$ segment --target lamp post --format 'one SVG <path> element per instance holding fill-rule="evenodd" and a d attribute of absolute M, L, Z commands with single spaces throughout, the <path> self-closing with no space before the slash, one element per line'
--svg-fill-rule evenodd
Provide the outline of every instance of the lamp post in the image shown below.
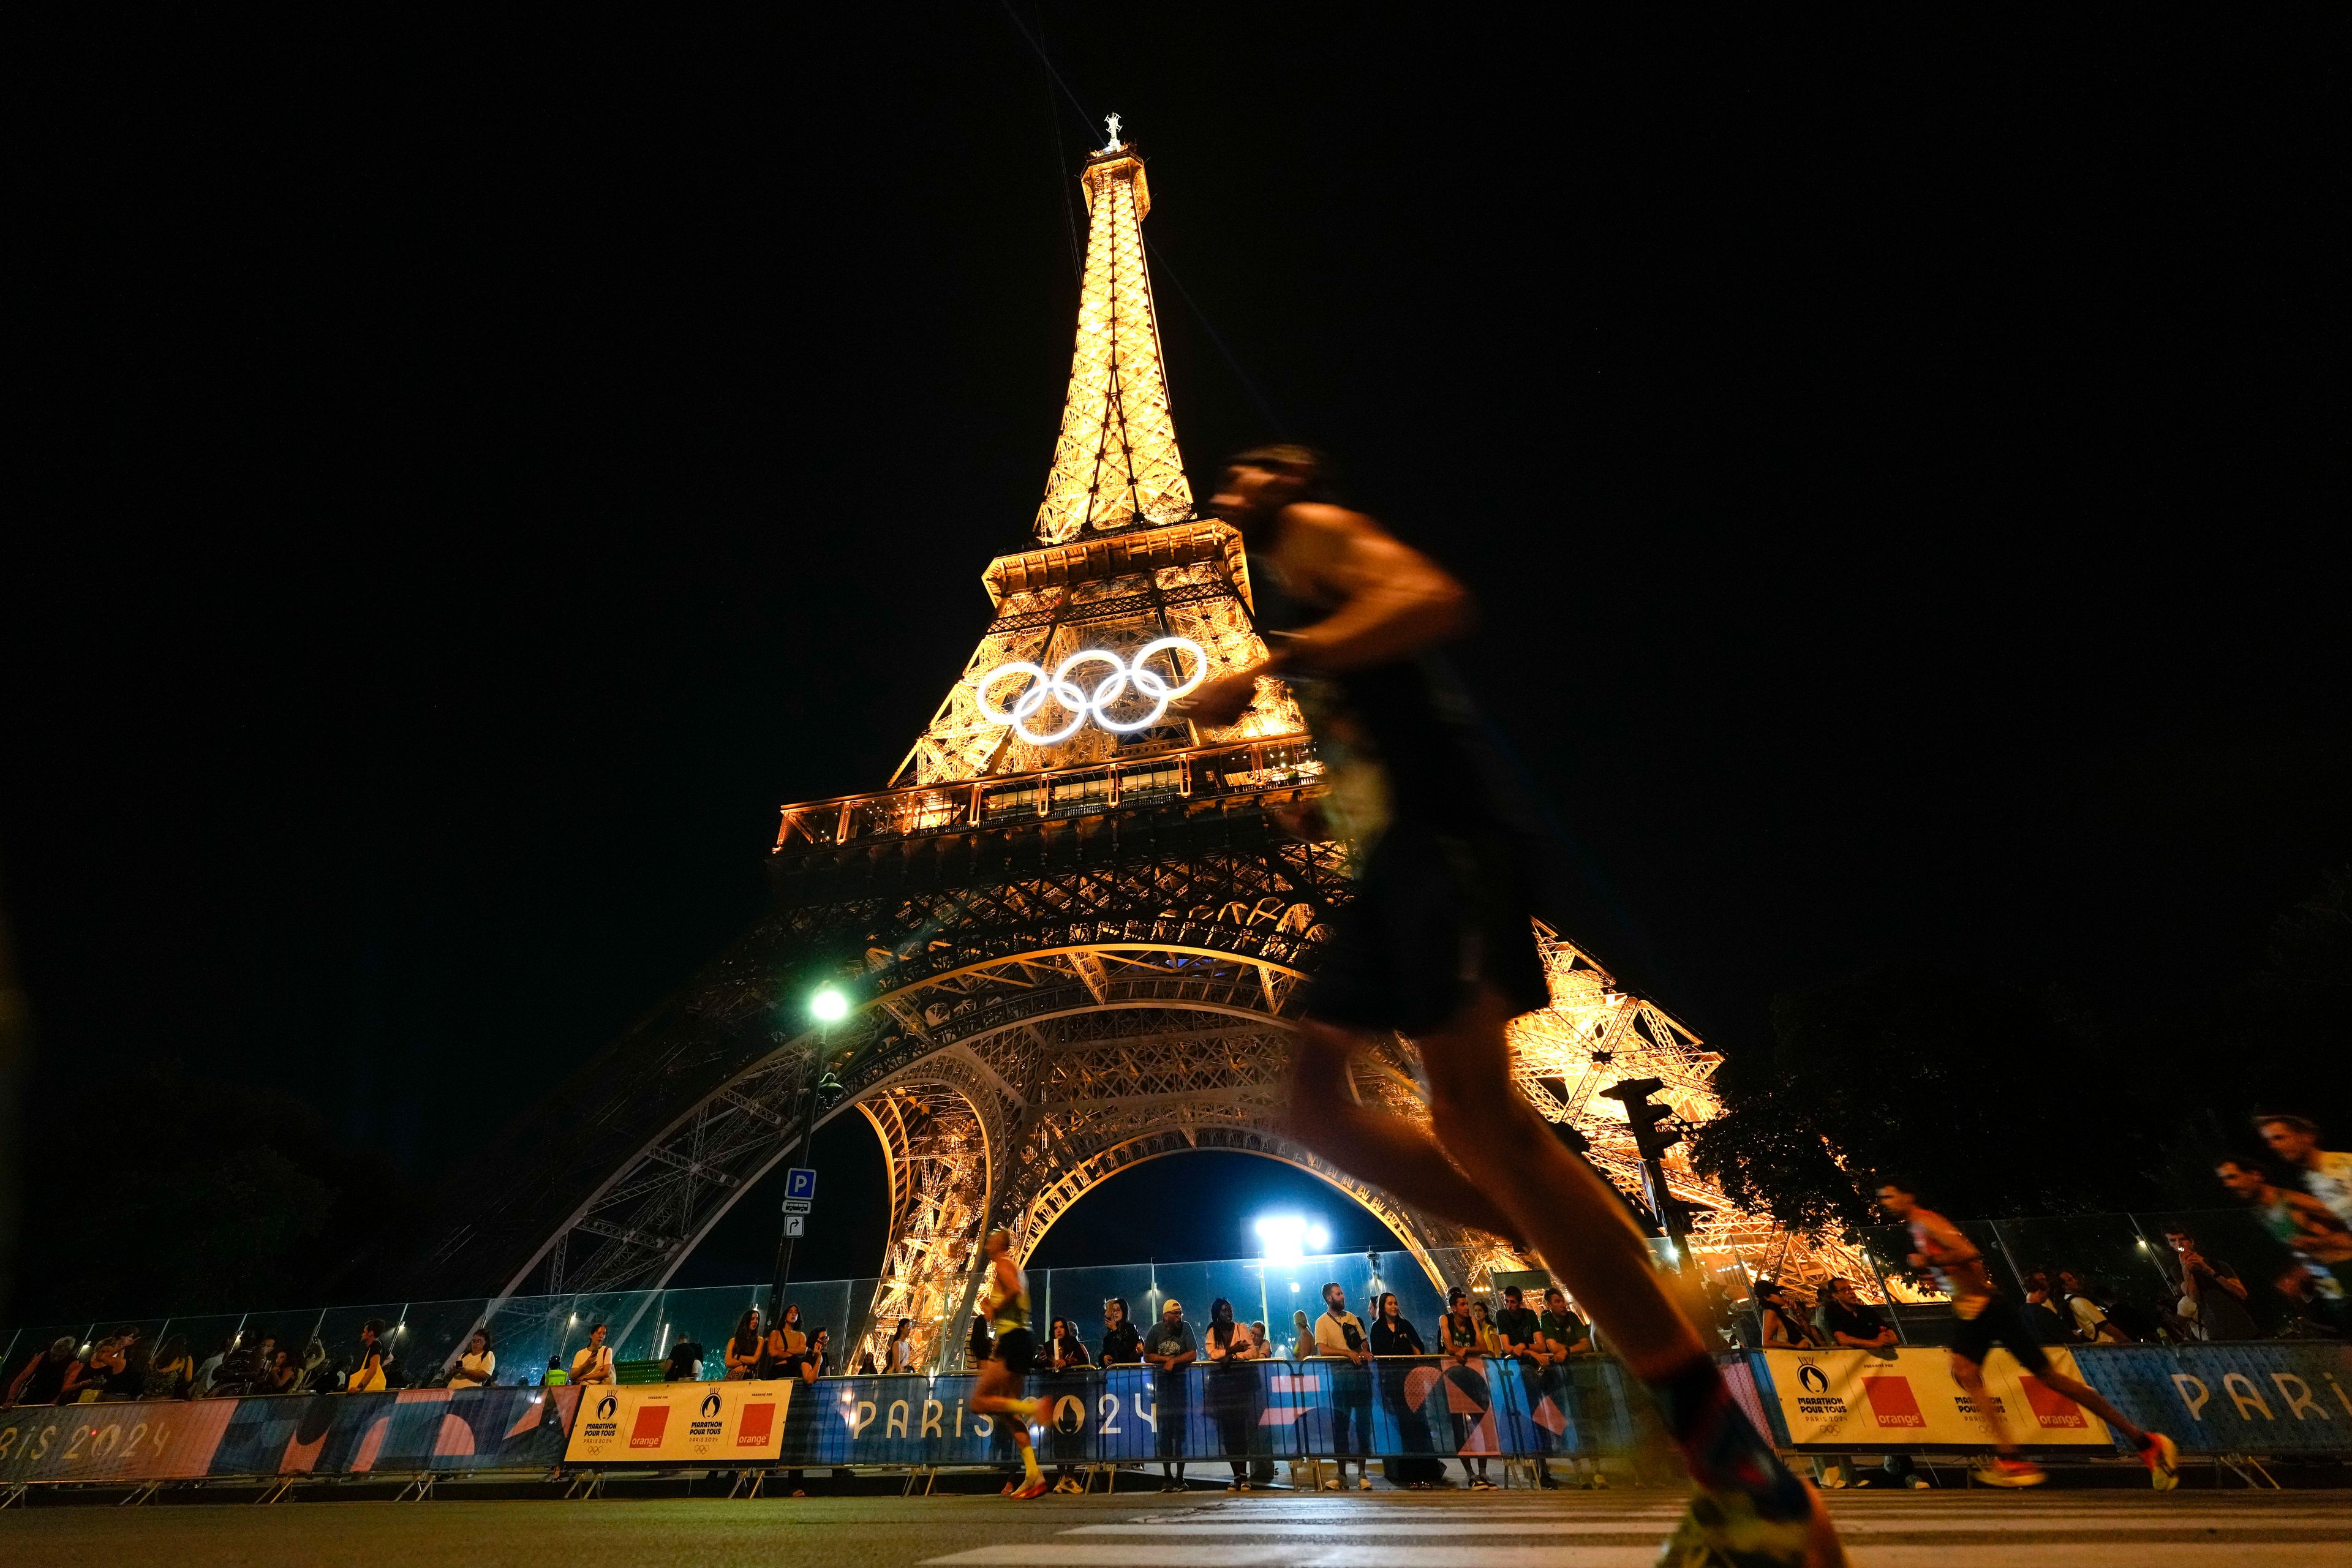
<path fill-rule="evenodd" d="M 801 1159 L 813 1164 L 813 1141 L 821 1108 L 820 1092 L 825 1075 L 824 1065 L 829 1053 L 830 1026 L 848 1016 L 848 999 L 836 988 L 827 984 L 809 1000 L 809 1013 L 819 1024 L 819 1044 L 809 1068 L 803 1096 L 802 1124 L 797 1147 Z M 771 1329 L 782 1322 L 784 1292 L 788 1283 L 794 1247 L 791 1220 L 794 1217 L 788 1212 L 781 1217 L 778 1249 L 766 1320 Z"/>

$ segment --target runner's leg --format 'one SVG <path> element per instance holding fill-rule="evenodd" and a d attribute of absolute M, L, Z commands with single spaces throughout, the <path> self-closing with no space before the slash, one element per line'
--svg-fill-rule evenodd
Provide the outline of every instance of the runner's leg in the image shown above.
<path fill-rule="evenodd" d="M 1949 1368 L 1955 1380 L 1968 1394 L 1987 1423 L 1990 1432 L 1995 1451 L 2002 1456 L 2014 1457 L 2017 1450 L 1996 1406 L 1986 1392 L 1979 1364 L 1956 1353 L 1949 1356 Z"/>
<path fill-rule="evenodd" d="M 992 1359 L 982 1365 L 971 1401 L 973 1411 L 993 1415 L 1004 1420 L 1023 1463 L 1024 1485 L 1042 1486 L 1042 1472 L 1027 1428 L 1030 1411 L 1027 1403 L 1015 1395 L 1021 1379 L 1003 1363 Z"/>
<path fill-rule="evenodd" d="M 1841 1564 L 1844 1557 L 1815 1493 L 1790 1471 L 1735 1403 L 1700 1338 L 1664 1285 L 1621 1199 L 1587 1163 L 1570 1152 L 1511 1081 L 1506 1026 L 1516 1009 L 1492 988 L 1482 984 L 1445 1026 L 1422 1038 L 1435 1140 L 1466 1176 L 1492 1196 L 1590 1315 L 1621 1361 L 1651 1388 L 1717 1522 L 1701 1523 L 1698 1503 L 1685 1526 L 1711 1545 L 1735 1533 L 1758 1542 L 1780 1560 Z M 1735 1503 L 1744 1518 L 1727 1520 L 1728 1503 Z"/>

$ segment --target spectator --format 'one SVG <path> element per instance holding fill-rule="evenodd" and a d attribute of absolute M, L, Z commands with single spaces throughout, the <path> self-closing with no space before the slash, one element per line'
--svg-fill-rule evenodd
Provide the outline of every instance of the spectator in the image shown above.
<path fill-rule="evenodd" d="M 745 1380 L 755 1376 L 761 1352 L 761 1314 L 756 1307 L 745 1310 L 725 1348 L 725 1379 L 730 1380 Z"/>
<path fill-rule="evenodd" d="M 1105 1334 L 1100 1345 L 1101 1363 L 1106 1366 L 1139 1363 L 1142 1360 L 1142 1342 L 1140 1332 L 1130 1323 L 1128 1305 L 1124 1298 L 1113 1297 L 1104 1302 Z"/>
<path fill-rule="evenodd" d="M 2284 1115 L 2257 1118 L 2256 1130 L 2275 1155 L 2296 1173 L 2305 1192 L 2326 1206 L 2340 1221 L 2352 1227 L 2352 1152 L 2324 1152 L 2319 1147 L 2319 1127 L 2314 1122 L 2301 1116 Z"/>
<path fill-rule="evenodd" d="M 1813 1325 L 1825 1345 L 1872 1350 L 1885 1349 L 1897 1343 L 1897 1331 L 1871 1307 L 1861 1300 L 1852 1280 L 1833 1278 L 1816 1310 Z"/>
<path fill-rule="evenodd" d="M 829 1343 L 829 1329 L 821 1327 L 805 1342 L 805 1348 L 793 1358 L 793 1371 L 805 1384 L 812 1384 L 832 1372 Z"/>
<path fill-rule="evenodd" d="M 898 1321 L 887 1348 L 885 1370 L 893 1374 L 908 1374 L 914 1372 L 915 1345 L 912 1318 L 901 1317 Z"/>
<path fill-rule="evenodd" d="M 1263 1321 L 1253 1321 L 1250 1326 L 1253 1339 L 1253 1358 L 1258 1360 L 1276 1359 L 1279 1352 L 1270 1335 L 1267 1324 Z"/>
<path fill-rule="evenodd" d="M 2039 1343 L 2046 1345 L 2069 1343 L 2073 1338 L 2071 1328 L 2058 1308 L 2046 1270 L 2035 1269 L 2023 1275 L 2024 1302 L 2021 1317 Z"/>
<path fill-rule="evenodd" d="M 1599 1431 L 1607 1415 L 1597 1406 L 1598 1390 L 1572 1370 L 1571 1358 L 1592 1355 L 1595 1348 L 1588 1324 L 1572 1310 L 1562 1289 L 1551 1285 L 1545 1293 L 1545 1310 L 1538 1319 L 1539 1342 L 1546 1362 L 1546 1384 L 1564 1426 L 1579 1434 L 1572 1447 L 1584 1450 L 1583 1434 Z M 1592 1489 L 1606 1489 L 1609 1484 L 1592 1452 L 1579 1452 L 1574 1463 L 1581 1485 Z"/>
<path fill-rule="evenodd" d="M 236 1337 L 233 1335 L 222 1341 L 215 1351 L 198 1363 L 194 1382 L 194 1396 L 199 1398 L 209 1397 L 214 1391 L 213 1384 L 221 1368 L 236 1348 Z"/>
<path fill-rule="evenodd" d="M 1401 1359 L 1377 1368 L 1381 1397 L 1400 1432 L 1404 1456 L 1396 1461 L 1384 1461 L 1384 1473 L 1393 1481 L 1413 1490 L 1430 1490 L 1433 1462 L 1424 1458 L 1431 1449 L 1431 1436 L 1421 1411 L 1411 1399 L 1410 1367 Z M 1369 1335 L 1372 1353 L 1379 1358 L 1423 1357 L 1428 1353 L 1414 1326 L 1402 1316 L 1395 1293 L 1384 1293 L 1378 1301 L 1378 1314 Z M 1442 1461 L 1433 1465 L 1442 1474 Z"/>
<path fill-rule="evenodd" d="M 1487 1409 L 1489 1397 L 1484 1376 L 1484 1358 L 1486 1352 L 1486 1331 L 1465 1290 L 1456 1286 L 1448 1292 L 1448 1310 L 1440 1320 L 1441 1350 L 1447 1362 L 1443 1376 L 1459 1388 L 1472 1409 Z M 1464 1453 L 1475 1426 L 1475 1417 L 1455 1412 L 1456 1402 L 1449 1394 L 1447 1406 L 1455 1456 L 1462 1464 L 1467 1487 L 1473 1490 L 1496 1490 L 1487 1473 L 1486 1456 Z"/>
<path fill-rule="evenodd" d="M 123 1335 L 120 1367 L 109 1377 L 100 1397 L 117 1400 L 134 1400 L 142 1396 L 152 1363 L 152 1353 L 142 1330 L 126 1325 L 120 1332 Z"/>
<path fill-rule="evenodd" d="M 2339 1338 L 2344 1333 L 2330 1310 L 2331 1304 L 2318 1294 L 2318 1278 L 2306 1269 L 2299 1268 L 2289 1271 L 2277 1284 L 2288 1316 L 2277 1337 L 2284 1339 Z"/>
<path fill-rule="evenodd" d="M 986 1311 L 975 1310 L 967 1345 L 968 1370 L 977 1372 L 992 1358 L 994 1343 Z"/>
<path fill-rule="evenodd" d="M 1316 1353 L 1314 1332 L 1305 1310 L 1294 1310 L 1292 1329 L 1290 1359 L 1299 1362 L 1307 1359 Z"/>
<path fill-rule="evenodd" d="M 694 1382 L 701 1380 L 706 1348 L 698 1342 L 681 1336 L 673 1345 L 664 1373 L 665 1382 Z"/>
<path fill-rule="evenodd" d="M 1205 1382 L 1209 1408 L 1217 1428 L 1219 1442 L 1233 1473 L 1227 1490 L 1240 1493 L 1252 1489 L 1249 1458 L 1255 1417 L 1248 1394 L 1255 1387 L 1256 1376 L 1243 1364 L 1251 1359 L 1248 1331 L 1235 1323 L 1231 1301 L 1222 1297 L 1213 1300 L 1202 1351 L 1209 1368 Z"/>
<path fill-rule="evenodd" d="M 387 1352 L 383 1342 L 383 1326 L 380 1320 L 371 1319 L 362 1325 L 353 1367 L 344 1384 L 345 1393 L 380 1392 L 387 1386 L 383 1365 Z"/>
<path fill-rule="evenodd" d="M 315 1336 L 307 1342 L 296 1391 L 307 1391 L 320 1387 L 331 1370 L 329 1355 L 323 1342 Z"/>
<path fill-rule="evenodd" d="M 1171 1296 L 1165 1302 L 1160 1321 L 1153 1326 L 1143 1345 L 1143 1360 L 1156 1370 L 1155 1394 L 1159 1416 L 1156 1447 L 1163 1472 L 1162 1493 L 1185 1491 L 1184 1471 L 1185 1431 L 1189 1416 L 1189 1385 L 1183 1371 L 1198 1359 L 1199 1346 L 1192 1328 L 1183 1321 L 1181 1301 Z"/>
<path fill-rule="evenodd" d="M 185 1334 L 173 1334 L 164 1341 L 148 1369 L 141 1396 L 149 1399 L 184 1399 L 192 1396 L 194 1374 L 194 1363 Z"/>
<path fill-rule="evenodd" d="M 2130 1342 L 2120 1327 L 2111 1322 L 2107 1314 L 2094 1299 L 2081 1276 L 2072 1269 L 2061 1269 L 2057 1278 L 2067 1315 L 2078 1337 L 2086 1344 Z"/>
<path fill-rule="evenodd" d="M 2301 1264 L 2295 1272 L 2310 1272 L 2315 1295 L 2336 1313 L 2342 1312 L 2342 1288 L 2332 1270 L 2352 1261 L 2352 1227 L 2310 1193 L 2288 1190 L 2273 1184 L 2255 1162 L 2232 1158 L 2220 1162 L 2215 1169 L 2225 1188 L 2257 1210 L 2273 1237 L 2295 1253 Z M 2288 1290 L 2283 1279 L 2279 1287 L 2284 1294 Z"/>
<path fill-rule="evenodd" d="M 1546 1377 L 1547 1359 L 1542 1347 L 1539 1314 L 1526 1305 L 1523 1289 L 1516 1285 L 1506 1287 L 1502 1293 L 1504 1306 L 1490 1318 L 1497 1354 L 1514 1360 L 1530 1416 L 1540 1408 L 1547 1393 Z M 1533 1456 L 1538 1488 L 1556 1489 L 1558 1483 L 1550 1477 L 1548 1458 L 1550 1435 L 1538 1425 L 1538 1446 Z"/>
<path fill-rule="evenodd" d="M 1761 1342 L 1764 1348 L 1798 1349 L 1819 1348 L 1819 1342 L 1810 1323 L 1797 1311 L 1782 1287 L 1775 1280 L 1760 1280 L 1753 1289 L 1759 1305 Z"/>
<path fill-rule="evenodd" d="M 607 1325 L 602 1322 L 592 1324 L 586 1343 L 572 1357 L 568 1379 L 572 1384 L 583 1385 L 609 1384 L 614 1381 L 614 1352 L 606 1342 Z"/>
<path fill-rule="evenodd" d="M 72 1373 L 82 1365 L 72 1336 L 61 1336 L 26 1361 L 9 1384 L 5 1404 L 33 1405 L 58 1404 Z"/>
<path fill-rule="evenodd" d="M 755 1375 L 770 1378 L 793 1375 L 809 1348 L 809 1339 L 803 1323 L 801 1309 L 797 1303 L 787 1303 L 782 1310 L 782 1316 L 770 1331 L 764 1349 L 764 1366 Z"/>
<path fill-rule="evenodd" d="M 295 1361 L 292 1351 L 280 1347 L 275 1352 L 271 1364 L 266 1371 L 259 1392 L 268 1394 L 280 1394 L 297 1392 L 302 1376 L 302 1367 Z"/>
<path fill-rule="evenodd" d="M 112 1335 L 85 1349 L 68 1370 L 57 1404 L 72 1405 L 99 1398 L 110 1373 L 110 1363 L 120 1352 Z"/>
<path fill-rule="evenodd" d="M 548 1387 L 568 1385 L 569 1378 L 559 1356 L 551 1356 L 543 1373 L 541 1386 Z"/>
<path fill-rule="evenodd" d="M 478 1330 L 471 1334 L 466 1350 L 460 1356 L 447 1381 L 448 1388 L 458 1391 L 482 1388 L 491 1384 L 495 1379 L 496 1357 L 484 1331 Z"/>
<path fill-rule="evenodd" d="M 1371 1344 L 1361 1321 L 1347 1309 L 1344 1289 L 1338 1282 L 1328 1282 L 1320 1291 L 1325 1310 L 1312 1328 L 1311 1353 L 1331 1362 L 1332 1395 L 1331 1418 L 1336 1475 L 1323 1483 L 1326 1489 L 1345 1490 L 1348 1459 L 1356 1458 L 1359 1489 L 1370 1489 L 1369 1459 L 1371 1444 Z"/>
<path fill-rule="evenodd" d="M 1047 1348 L 1046 1363 L 1050 1371 L 1060 1373 L 1084 1370 L 1091 1364 L 1089 1354 L 1073 1322 L 1066 1319 L 1053 1319 L 1051 1338 Z"/>

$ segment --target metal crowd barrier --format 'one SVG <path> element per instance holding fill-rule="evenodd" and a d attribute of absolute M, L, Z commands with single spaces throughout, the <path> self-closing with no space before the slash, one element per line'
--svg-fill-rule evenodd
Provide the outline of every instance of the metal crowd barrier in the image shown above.
<path fill-rule="evenodd" d="M 1379 1358 L 1367 1367 L 1324 1359 L 1193 1366 L 1172 1375 L 1138 1365 L 1032 1376 L 1028 1392 L 1050 1396 L 1036 1436 L 1043 1464 L 1087 1467 L 1378 1458 L 1392 1479 L 1414 1459 L 1622 1459 L 1654 1448 L 1658 1434 L 1644 1394 L 1611 1357 L 1585 1356 L 1549 1369 L 1507 1358 Z M 495 1471 L 558 1474 L 583 1408 L 605 1391 L 571 1385 L 103 1403 L 0 1409 L 0 1491 L 35 1485 L 404 1477 L 426 1491 L 435 1477 Z M 2071 1352 L 2078 1373 L 2140 1425 L 2168 1432 L 2189 1455 L 2352 1458 L 2352 1344 L 2282 1343 L 2184 1347 L 2082 1347 Z M 1740 1401 L 1784 1448 L 1917 1454 L 1981 1448 L 1934 1349 L 1732 1352 L 1721 1362 Z M 792 1385 L 776 1457 L 704 1468 L 944 1468 L 1013 1464 L 1017 1451 L 998 1420 L 971 1409 L 974 1375 L 866 1374 Z M 2025 1446 L 2092 1458 L 2119 1451 L 2111 1437 L 2063 1400 L 2013 1373 L 1993 1390 Z"/>

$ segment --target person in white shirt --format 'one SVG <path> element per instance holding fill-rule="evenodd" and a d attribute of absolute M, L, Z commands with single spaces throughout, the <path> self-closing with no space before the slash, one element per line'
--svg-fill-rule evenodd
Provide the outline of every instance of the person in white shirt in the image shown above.
<path fill-rule="evenodd" d="M 2083 1341 L 2089 1343 L 2122 1343 L 2130 1342 L 2121 1331 L 2111 1324 L 2103 1310 L 2090 1299 L 2085 1283 L 2075 1271 L 2061 1269 L 2059 1280 L 2074 1326 Z"/>
<path fill-rule="evenodd" d="M 913 1337 L 913 1320 L 903 1316 L 898 1320 L 887 1349 L 887 1372 L 893 1373 L 911 1373 L 914 1370 L 915 1342 Z"/>
<path fill-rule="evenodd" d="M 2318 1125 L 2298 1115 L 2257 1118 L 2256 1129 L 2271 1150 L 2296 1173 L 2305 1191 L 2317 1199 L 2348 1226 L 2352 1226 L 2352 1152 L 2321 1151 Z"/>
<path fill-rule="evenodd" d="M 448 1388 L 457 1390 L 484 1387 L 492 1382 L 495 1374 L 496 1358 L 483 1331 L 478 1331 L 471 1336 L 467 1349 L 448 1378 Z"/>
<path fill-rule="evenodd" d="M 1370 1438 L 1371 1382 L 1369 1367 L 1371 1357 L 1367 1332 L 1360 1320 L 1347 1310 L 1342 1286 L 1328 1282 L 1321 1291 L 1326 1310 L 1314 1325 L 1315 1356 L 1329 1360 L 1333 1388 L 1331 1414 L 1337 1476 L 1326 1483 L 1326 1489 L 1344 1489 L 1348 1459 L 1352 1453 L 1356 1460 L 1359 1489 L 1370 1490 L 1368 1470 Z"/>
<path fill-rule="evenodd" d="M 613 1350 L 605 1342 L 607 1326 L 600 1321 L 591 1328 L 588 1343 L 573 1356 L 570 1371 L 570 1381 L 576 1384 L 612 1384 L 614 1380 Z"/>

